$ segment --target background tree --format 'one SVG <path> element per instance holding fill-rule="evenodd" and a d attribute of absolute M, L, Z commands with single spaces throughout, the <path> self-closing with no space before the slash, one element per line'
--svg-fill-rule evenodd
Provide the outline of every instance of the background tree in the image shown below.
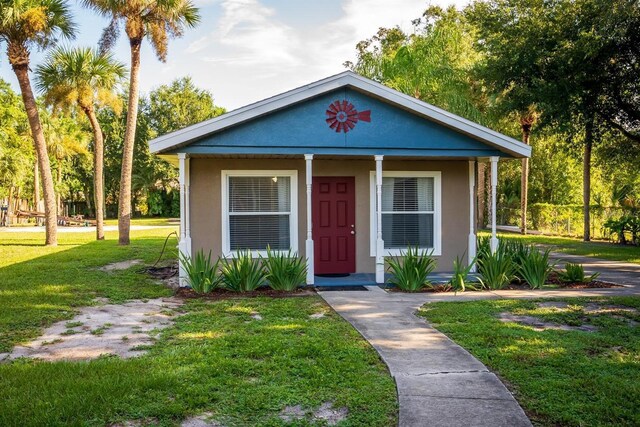
<path fill-rule="evenodd" d="M 181 36 L 185 28 L 195 26 L 199 20 L 198 10 L 190 0 L 83 0 L 84 4 L 112 20 L 106 29 L 101 40 L 102 51 L 109 49 L 116 40 L 121 23 L 123 24 L 130 44 L 131 58 L 127 120 L 125 133 L 119 199 L 118 227 L 119 231 L 119 244 L 127 246 L 130 242 L 130 224 L 132 211 L 131 186 L 134 149 L 138 109 L 139 88 L 140 51 L 144 37 L 149 40 L 159 60 L 164 62 L 166 58 L 169 38 Z"/>
<path fill-rule="evenodd" d="M 0 4 L 0 41 L 6 43 L 8 58 L 19 84 L 33 139 L 43 186 L 45 204 L 46 230 L 45 245 L 57 245 L 57 228 L 56 199 L 52 174 L 45 140 L 39 116 L 38 109 L 29 78 L 30 50 L 35 47 L 44 49 L 50 47 L 56 43 L 58 37 L 72 38 L 75 29 L 68 6 L 64 0 L 22 0 L 14 1 L 2 0 Z"/>
<path fill-rule="evenodd" d="M 96 240 L 104 240 L 104 139 L 101 127 L 96 114 L 96 109 L 105 106 L 111 106 L 117 114 L 121 111 L 122 101 L 115 91 L 122 80 L 126 75 L 126 67 L 121 63 L 115 60 L 111 54 L 107 53 L 101 55 L 95 50 L 88 48 L 76 48 L 72 49 L 60 48 L 53 52 L 47 59 L 45 63 L 37 67 L 36 72 L 38 89 L 45 95 L 45 101 L 56 109 L 64 109 L 77 108 L 82 111 L 87 118 L 93 131 L 94 161 L 94 200 L 96 223 Z"/>

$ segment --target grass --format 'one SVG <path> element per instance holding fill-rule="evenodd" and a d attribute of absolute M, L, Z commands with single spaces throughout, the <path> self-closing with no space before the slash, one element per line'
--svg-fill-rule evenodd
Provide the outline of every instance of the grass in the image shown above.
<path fill-rule="evenodd" d="M 604 241 L 597 241 L 585 242 L 578 238 L 552 236 L 534 235 L 528 235 L 524 236 L 516 233 L 501 233 L 498 237 L 504 237 L 512 239 L 518 239 L 531 244 L 539 244 L 551 246 L 553 251 L 574 255 L 589 256 L 610 260 L 627 262 L 640 264 L 640 247 L 628 245 L 619 245 Z M 482 232 L 481 235 L 490 235 L 486 232 Z"/>
<path fill-rule="evenodd" d="M 88 362 L 49 362 L 20 360 L 0 365 L 0 426 L 110 425 L 136 419 L 144 425 L 174 426 L 188 416 L 210 411 L 217 421 L 227 426 L 325 425 L 310 418 L 287 424 L 278 416 L 287 405 L 299 405 L 311 412 L 326 402 L 333 402 L 334 407 L 348 407 L 349 415 L 339 426 L 388 426 L 397 423 L 397 400 L 394 382 L 375 352 L 350 325 L 329 309 L 318 296 L 279 299 L 259 298 L 210 302 L 190 301 L 182 308 L 184 315 L 175 317 L 176 324 L 162 331 L 155 345 L 144 347 L 150 352 L 139 358 L 122 360 L 116 357 L 104 357 Z M 71 319 L 77 307 L 92 304 L 95 297 L 105 297 L 117 302 L 128 299 L 167 296 L 172 293 L 138 273 L 140 265 L 124 271 L 102 272 L 97 267 L 128 259 L 142 259 L 147 263 L 153 262 L 160 252 L 167 229 L 133 231 L 131 247 L 118 247 L 115 233 L 108 233 L 105 242 L 93 242 L 93 233 L 60 233 L 60 246 L 53 248 L 40 247 L 44 236 L 34 233 L 0 233 L 0 352 L 38 336 L 43 328 L 56 321 L 69 320 L 68 327 L 77 326 Z M 325 312 L 321 319 L 311 319 L 310 314 Z M 260 313 L 262 320 L 251 318 L 252 313 Z"/>
<path fill-rule="evenodd" d="M 449 302 L 429 304 L 421 308 L 420 315 L 425 317 L 439 329 L 472 353 L 509 384 L 516 397 L 535 424 L 549 426 L 595 426 L 614 425 L 625 426 L 640 425 L 640 327 L 629 325 L 624 318 L 640 323 L 640 314 L 636 313 L 585 314 L 583 308 L 586 303 L 617 304 L 640 309 L 640 297 L 619 297 L 600 299 L 565 299 L 571 304 L 565 309 L 539 308 L 532 300 L 506 300 L 454 303 Z M 595 332 L 548 330 L 537 331 L 527 326 L 499 321 L 496 316 L 502 312 L 540 317 L 544 320 L 576 326 L 587 323 L 597 326 L 599 330 Z"/>

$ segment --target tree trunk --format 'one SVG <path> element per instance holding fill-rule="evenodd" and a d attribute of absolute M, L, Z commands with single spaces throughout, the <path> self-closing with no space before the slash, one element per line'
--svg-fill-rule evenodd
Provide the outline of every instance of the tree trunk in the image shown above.
<path fill-rule="evenodd" d="M 33 210 L 37 212 L 39 209 L 39 201 L 41 197 L 40 192 L 40 177 L 38 161 L 37 158 L 34 164 L 34 193 L 33 206 Z"/>
<path fill-rule="evenodd" d="M 32 90 L 28 74 L 28 63 L 19 62 L 11 65 L 16 75 L 19 84 L 33 139 L 42 181 L 45 205 L 45 223 L 46 235 L 45 244 L 48 246 L 57 246 L 57 229 L 56 198 L 52 174 L 45 140 L 40 120 L 36 102 Z"/>
<path fill-rule="evenodd" d="M 58 186 L 56 194 L 57 198 L 57 203 L 58 215 L 63 215 L 63 211 L 62 204 L 60 189 L 62 182 L 62 164 L 60 159 L 58 159 L 57 176 L 57 182 Z"/>
<path fill-rule="evenodd" d="M 104 177 L 104 140 L 101 127 L 98 121 L 94 110 L 92 106 L 82 107 L 91 124 L 94 135 L 94 198 L 96 225 L 96 240 L 104 240 Z"/>
<path fill-rule="evenodd" d="M 123 156 L 119 196 L 119 207 L 118 218 L 119 240 L 119 245 L 128 245 L 130 242 L 130 227 L 132 211 L 132 202 L 131 198 L 132 194 L 132 174 L 134 147 L 137 120 L 139 96 L 138 90 L 139 82 L 140 55 L 141 39 L 136 40 L 130 40 L 131 54 L 130 86 L 129 92 L 127 118 L 124 142 L 123 147 Z"/>
<path fill-rule="evenodd" d="M 485 217 L 486 209 L 486 168 L 487 164 L 483 162 L 477 162 L 478 167 L 477 170 L 477 185 L 476 189 L 477 195 L 477 225 L 479 229 L 484 229 L 486 225 Z"/>
<path fill-rule="evenodd" d="M 527 220 L 528 198 L 528 188 L 529 166 L 529 158 L 522 158 L 521 185 L 521 234 L 526 235 L 527 233 Z M 527 123 L 521 123 L 522 135 L 523 144 L 529 145 L 530 134 L 531 130 L 531 124 Z"/>
<path fill-rule="evenodd" d="M 583 211 L 584 217 L 583 240 L 586 241 L 590 241 L 590 205 L 591 183 L 591 158 L 594 134 L 593 133 L 593 125 L 594 127 L 593 117 L 587 121 L 585 128 L 584 154 L 583 165 Z"/>
<path fill-rule="evenodd" d="M 11 225 L 11 218 L 13 210 L 14 196 L 15 188 L 14 186 L 10 186 L 8 197 L 6 224 L 7 226 Z"/>

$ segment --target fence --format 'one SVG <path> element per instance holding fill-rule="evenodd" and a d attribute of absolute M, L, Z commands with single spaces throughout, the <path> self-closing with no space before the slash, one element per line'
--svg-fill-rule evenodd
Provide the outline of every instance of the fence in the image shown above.
<path fill-rule="evenodd" d="M 551 234 L 574 236 L 581 236 L 583 232 L 583 224 L 584 218 L 582 205 L 555 205 L 543 203 L 529 204 L 527 223 L 528 228 Z M 610 238 L 603 226 L 607 220 L 620 218 L 626 212 L 620 207 L 606 207 L 594 205 L 591 209 L 591 237 L 596 238 Z M 520 226 L 521 208 L 498 207 L 497 216 L 498 223 L 502 225 L 511 225 Z"/>

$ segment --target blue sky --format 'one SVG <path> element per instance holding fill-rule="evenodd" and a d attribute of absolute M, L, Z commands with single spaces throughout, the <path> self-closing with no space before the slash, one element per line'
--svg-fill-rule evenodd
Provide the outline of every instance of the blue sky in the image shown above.
<path fill-rule="evenodd" d="M 184 37 L 170 42 L 168 61 L 164 64 L 158 61 L 147 43 L 143 46 L 140 89 L 144 92 L 181 76 L 190 75 L 198 86 L 210 90 L 219 105 L 232 109 L 245 105 L 342 71 L 344 61 L 355 59 L 355 43 L 374 34 L 378 28 L 399 25 L 409 31 L 411 20 L 419 16 L 429 4 L 464 6 L 469 0 L 329 0 L 315 1 L 287 0 L 193 0 L 199 6 L 202 19 L 197 28 L 187 31 Z M 77 5 L 71 0 L 73 12 L 79 29 L 76 39 L 66 44 L 95 46 L 107 20 Z M 10 82 L 17 88 L 15 78 L 6 58 L 4 45 L 0 57 L 0 77 Z M 113 53 L 125 64 L 129 65 L 129 51 L 126 37 L 121 37 Z M 33 52 L 32 57 L 32 68 L 43 60 L 43 53 Z"/>

